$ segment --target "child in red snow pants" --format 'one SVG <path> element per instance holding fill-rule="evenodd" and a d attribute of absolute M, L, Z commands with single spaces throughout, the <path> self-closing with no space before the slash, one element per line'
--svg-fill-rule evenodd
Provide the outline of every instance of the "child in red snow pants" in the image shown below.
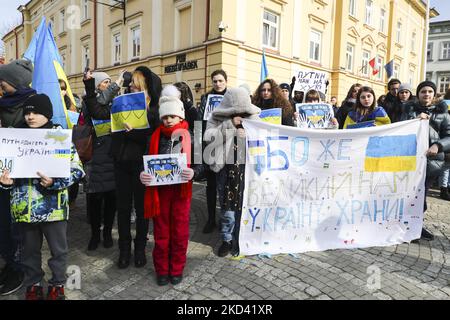
<path fill-rule="evenodd" d="M 158 186 L 160 200 L 160 216 L 153 218 L 155 246 L 153 252 L 153 259 L 155 270 L 157 275 L 162 275 L 181 276 L 185 267 L 189 236 L 189 223 L 191 199 L 189 198 L 184 199 L 180 197 L 180 185 Z"/>

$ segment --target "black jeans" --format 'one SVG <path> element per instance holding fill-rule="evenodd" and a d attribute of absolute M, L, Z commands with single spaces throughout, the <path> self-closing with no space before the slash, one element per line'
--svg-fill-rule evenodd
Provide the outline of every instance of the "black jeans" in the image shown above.
<path fill-rule="evenodd" d="M 134 207 L 136 211 L 136 230 L 135 245 L 144 246 L 146 245 L 149 226 L 149 220 L 144 218 L 144 199 L 145 187 L 140 181 L 140 172 L 142 171 L 143 163 L 141 162 L 126 161 L 122 162 L 115 162 L 115 175 L 117 190 L 118 229 L 119 233 L 119 246 L 120 250 L 130 250 L 132 237 L 131 234 L 131 212 L 134 200 Z"/>
<path fill-rule="evenodd" d="M 88 208 L 91 226 L 92 236 L 99 236 L 102 219 L 103 216 L 103 236 L 107 235 L 111 235 L 113 225 L 114 221 L 117 204 L 116 194 L 116 190 L 112 190 L 112 191 L 87 194 L 88 200 Z"/>
<path fill-rule="evenodd" d="M 19 271 L 23 269 L 20 263 L 22 247 L 22 234 L 18 224 L 12 222 L 12 218 L 10 210 L 10 194 L 9 190 L 0 190 L 0 254 L 6 264 L 10 265 L 14 270 Z"/>

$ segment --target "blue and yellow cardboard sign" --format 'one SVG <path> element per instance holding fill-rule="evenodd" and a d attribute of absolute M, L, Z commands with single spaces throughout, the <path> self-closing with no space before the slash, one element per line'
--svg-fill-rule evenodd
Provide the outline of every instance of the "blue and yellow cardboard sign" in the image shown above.
<path fill-rule="evenodd" d="M 147 117 L 147 107 L 145 95 L 142 91 L 138 93 L 133 93 L 119 96 L 114 99 L 111 109 L 111 132 L 120 132 L 126 130 L 125 125 L 126 124 L 134 129 L 145 129 L 149 128 L 149 125 Z"/>

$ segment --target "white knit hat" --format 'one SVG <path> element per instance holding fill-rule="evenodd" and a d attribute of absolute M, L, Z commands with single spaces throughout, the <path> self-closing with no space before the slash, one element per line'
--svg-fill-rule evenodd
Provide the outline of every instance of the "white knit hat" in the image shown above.
<path fill-rule="evenodd" d="M 185 111 L 184 106 L 181 100 L 176 97 L 170 96 L 163 96 L 160 98 L 159 105 L 159 111 L 160 119 L 161 119 L 166 116 L 177 116 L 183 119 L 185 119 Z"/>

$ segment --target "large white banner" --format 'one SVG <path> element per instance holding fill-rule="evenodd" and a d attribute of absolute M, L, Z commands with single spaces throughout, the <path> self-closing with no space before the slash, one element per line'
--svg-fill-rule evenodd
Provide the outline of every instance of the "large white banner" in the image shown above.
<path fill-rule="evenodd" d="M 51 178 L 66 178 L 70 177 L 70 167 L 72 131 L 60 129 L 16 129 L 2 128 L 0 131 L 0 175 L 6 168 L 10 173 L 10 178 L 38 178 L 37 171 Z"/>
<path fill-rule="evenodd" d="M 410 241 L 420 237 L 423 220 L 424 186 L 426 170 L 426 151 L 428 147 L 428 121 L 415 120 L 384 126 L 354 130 L 343 130 L 301 129 L 245 120 L 243 124 L 247 137 L 246 177 L 239 243 L 241 253 L 245 255 L 261 254 L 296 253 L 342 248 L 357 248 L 392 245 Z"/>

